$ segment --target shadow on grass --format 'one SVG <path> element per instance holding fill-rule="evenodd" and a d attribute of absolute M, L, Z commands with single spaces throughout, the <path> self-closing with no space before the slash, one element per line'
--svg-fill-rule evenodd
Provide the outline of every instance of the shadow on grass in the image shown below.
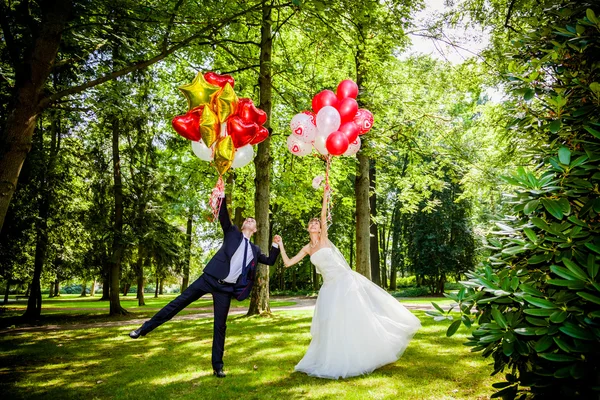
<path fill-rule="evenodd" d="M 234 398 L 255 399 L 338 399 L 393 398 L 397 399 L 488 398 L 492 381 L 488 376 L 491 370 L 478 354 L 472 354 L 462 344 L 467 336 L 465 331 L 452 338 L 444 338 L 446 326 L 432 321 L 422 313 L 415 313 L 424 323 L 400 361 L 379 369 L 370 375 L 336 381 L 313 378 L 294 371 L 294 366 L 302 357 L 310 341 L 311 311 L 277 313 L 271 318 L 231 316 L 228 322 L 225 358 L 227 379 L 213 378 L 211 364 L 212 318 L 193 321 L 173 321 L 162 326 L 142 339 L 132 340 L 126 336 L 132 326 L 63 331 L 33 332 L 0 336 L 0 391 L 9 399 L 97 398 L 102 399 L 230 399 Z"/>

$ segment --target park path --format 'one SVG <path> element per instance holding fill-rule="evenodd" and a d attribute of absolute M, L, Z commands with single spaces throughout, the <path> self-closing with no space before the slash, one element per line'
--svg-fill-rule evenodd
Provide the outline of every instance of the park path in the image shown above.
<path fill-rule="evenodd" d="M 51 324 L 40 326 L 26 326 L 9 329 L 1 329 L 0 334 L 16 334 L 26 332 L 36 332 L 66 330 L 88 329 L 109 327 L 130 326 L 139 326 L 149 318 L 140 318 L 138 319 L 132 319 L 82 324 Z M 292 310 L 313 310 L 316 302 L 316 297 L 272 297 L 273 300 L 289 302 L 295 302 L 294 305 L 275 307 L 271 307 L 272 312 Z M 193 313 L 174 317 L 172 321 L 192 320 L 213 317 L 213 313 L 210 311 L 211 307 L 198 308 L 188 307 L 186 311 L 200 311 L 197 313 Z M 427 311 L 434 310 L 433 306 L 426 304 L 408 304 L 403 304 L 407 309 Z M 232 306 L 228 315 L 241 315 L 247 313 L 247 307 L 238 307 Z M 49 308 L 44 309 L 55 311 L 73 311 L 75 310 L 88 311 L 96 310 L 89 308 Z M 106 308 L 101 308 L 100 310 L 106 310 Z"/>

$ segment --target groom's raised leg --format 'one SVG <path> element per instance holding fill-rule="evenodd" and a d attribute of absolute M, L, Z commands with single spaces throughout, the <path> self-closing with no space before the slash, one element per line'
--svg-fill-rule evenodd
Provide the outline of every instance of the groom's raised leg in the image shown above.
<path fill-rule="evenodd" d="M 204 275 L 202 275 L 194 282 L 180 295 L 165 306 L 149 320 L 145 322 L 139 330 L 138 334 L 143 336 L 174 317 L 174 316 L 191 303 L 210 291 L 210 287 L 208 284 Z"/>

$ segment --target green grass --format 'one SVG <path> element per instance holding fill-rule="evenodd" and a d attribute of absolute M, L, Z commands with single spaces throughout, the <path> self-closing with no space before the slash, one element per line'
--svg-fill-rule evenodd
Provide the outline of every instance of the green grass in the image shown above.
<path fill-rule="evenodd" d="M 416 399 L 487 399 L 492 392 L 491 384 L 499 379 L 490 377 L 491 367 L 477 354 L 472 353 L 462 344 L 466 339 L 467 331 L 463 327 L 452 339 L 444 336 L 447 324 L 435 322 L 422 312 L 414 312 L 424 324 L 400 360 L 369 375 L 336 381 L 313 378 L 293 371 L 294 365 L 302 358 L 310 340 L 311 311 L 276 312 L 272 318 L 233 316 L 229 318 L 225 358 L 227 379 L 213 378 L 210 364 L 212 329 L 212 318 L 189 321 L 171 321 L 144 338 L 132 341 L 125 335 L 136 326 L 126 325 L 120 327 L 29 332 L 0 335 L 0 390 L 3 398 L 18 399 L 172 399 Z"/>

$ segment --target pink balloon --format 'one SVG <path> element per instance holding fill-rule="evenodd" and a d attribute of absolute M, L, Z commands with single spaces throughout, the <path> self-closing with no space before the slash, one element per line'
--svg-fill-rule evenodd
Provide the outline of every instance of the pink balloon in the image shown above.
<path fill-rule="evenodd" d="M 359 135 L 360 133 L 360 127 L 353 122 L 345 122 L 347 123 L 343 123 L 338 130 L 345 134 L 347 138 L 349 143 L 351 143 L 355 141 Z"/>
<path fill-rule="evenodd" d="M 341 120 L 342 123 L 352 121 L 354 118 L 358 110 L 358 104 L 355 99 L 348 97 L 340 101 L 337 108 L 340 114 Z"/>
<path fill-rule="evenodd" d="M 356 140 L 350 143 L 346 152 L 342 155 L 347 156 L 352 156 L 356 154 L 360 149 L 361 145 L 361 141 L 360 137 L 357 137 Z"/>
<path fill-rule="evenodd" d="M 369 110 L 365 109 L 359 109 L 354 118 L 353 122 L 359 126 L 360 130 L 360 135 L 361 135 L 369 131 L 373 125 L 374 119 L 372 114 Z"/>
<path fill-rule="evenodd" d="M 290 135 L 287 139 L 287 146 L 289 151 L 293 154 L 297 156 L 304 156 L 312 152 L 312 144 L 304 142 L 294 135 Z"/>
<path fill-rule="evenodd" d="M 301 113 L 307 115 L 311 118 L 310 119 L 312 124 L 315 125 L 316 125 L 316 117 L 315 113 L 306 110 Z"/>
<path fill-rule="evenodd" d="M 294 135 L 295 135 L 301 140 L 308 143 L 312 143 L 315 137 L 317 132 L 317 128 L 311 121 L 311 116 L 307 115 L 303 113 L 295 114 L 290 123 L 290 127 Z"/>
<path fill-rule="evenodd" d="M 328 136 L 326 142 L 326 147 L 329 153 L 333 155 L 342 155 L 348 148 L 349 143 L 347 138 L 344 133 L 339 131 L 335 131 Z"/>
<path fill-rule="evenodd" d="M 350 97 L 351 98 L 356 98 L 358 94 L 359 90 L 358 86 L 353 80 L 348 79 L 340 82 L 337 88 L 337 98 L 340 100 Z"/>
<path fill-rule="evenodd" d="M 318 113 L 320 109 L 326 106 L 330 106 L 337 107 L 338 100 L 336 96 L 332 91 L 328 90 L 323 90 L 314 96 L 312 100 L 312 106 L 314 113 Z"/>

